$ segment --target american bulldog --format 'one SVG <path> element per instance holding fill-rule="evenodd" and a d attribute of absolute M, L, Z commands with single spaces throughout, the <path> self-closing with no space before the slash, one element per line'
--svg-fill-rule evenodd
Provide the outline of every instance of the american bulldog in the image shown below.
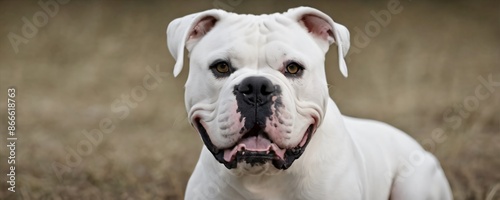
<path fill-rule="evenodd" d="M 310 7 L 298 7 L 283 13 L 259 15 L 237 14 L 215 9 L 192 14 L 176 19 L 169 24 L 167 30 L 168 48 L 175 60 L 174 75 L 178 75 L 183 67 L 184 49 L 189 53 L 189 74 L 185 87 L 185 104 L 189 120 L 204 141 L 204 147 L 187 187 L 185 199 L 205 200 L 209 199 L 226 200 L 249 199 L 283 200 L 366 199 L 390 199 L 415 200 L 432 199 L 443 200 L 452 198 L 450 187 L 437 159 L 406 134 L 390 125 L 376 121 L 343 116 L 329 95 L 324 65 L 326 53 L 330 45 L 336 43 L 341 74 L 347 77 L 347 68 L 344 59 L 350 45 L 348 28 L 335 22 L 325 13 Z"/>

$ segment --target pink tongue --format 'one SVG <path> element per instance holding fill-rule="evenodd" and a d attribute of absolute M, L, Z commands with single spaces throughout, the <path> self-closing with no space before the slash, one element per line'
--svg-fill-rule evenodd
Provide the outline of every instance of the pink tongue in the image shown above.
<path fill-rule="evenodd" d="M 259 135 L 257 136 L 249 137 L 242 140 L 232 149 L 226 149 L 224 152 L 224 159 L 228 162 L 230 162 L 239 150 L 240 151 L 246 150 L 249 151 L 268 151 L 273 150 L 276 154 L 276 155 L 282 159 L 284 158 L 285 149 L 280 149 L 277 145 L 273 143 L 269 140 Z"/>
<path fill-rule="evenodd" d="M 264 151 L 268 150 L 271 143 L 268 139 L 261 137 L 263 136 L 258 135 L 257 137 L 249 137 L 244 139 L 240 142 L 238 146 L 242 144 L 245 145 L 245 149 L 247 150 L 254 151 Z"/>

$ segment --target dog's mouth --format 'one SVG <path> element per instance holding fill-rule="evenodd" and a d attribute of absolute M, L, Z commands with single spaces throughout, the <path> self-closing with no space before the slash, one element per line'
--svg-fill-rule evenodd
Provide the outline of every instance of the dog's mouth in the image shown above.
<path fill-rule="evenodd" d="M 301 142 L 295 148 L 281 148 L 270 139 L 267 134 L 260 126 L 256 125 L 250 130 L 238 141 L 232 147 L 221 149 L 217 148 L 211 141 L 206 130 L 198 118 L 195 123 L 204 143 L 209 150 L 219 162 L 225 165 L 229 170 L 237 167 L 238 163 L 245 162 L 252 165 L 261 165 L 270 162 L 278 169 L 287 169 L 291 166 L 293 162 L 301 156 L 310 140 L 314 131 L 314 126 L 312 123 L 303 135 Z"/>

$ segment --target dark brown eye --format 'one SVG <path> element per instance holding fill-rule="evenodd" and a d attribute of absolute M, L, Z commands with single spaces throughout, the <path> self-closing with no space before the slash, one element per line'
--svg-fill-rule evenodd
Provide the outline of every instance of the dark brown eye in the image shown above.
<path fill-rule="evenodd" d="M 230 63 L 227 62 L 223 60 L 217 60 L 210 65 L 210 69 L 216 78 L 223 78 L 229 76 L 231 73 L 235 71 L 231 66 Z"/>
<path fill-rule="evenodd" d="M 218 63 L 215 67 L 217 71 L 217 72 L 222 73 L 226 73 L 230 71 L 228 64 L 224 62 L 219 62 L 221 63 Z"/>
<path fill-rule="evenodd" d="M 295 77 L 301 76 L 304 69 L 302 66 L 295 62 L 288 63 L 285 69 L 285 74 L 286 76 Z"/>

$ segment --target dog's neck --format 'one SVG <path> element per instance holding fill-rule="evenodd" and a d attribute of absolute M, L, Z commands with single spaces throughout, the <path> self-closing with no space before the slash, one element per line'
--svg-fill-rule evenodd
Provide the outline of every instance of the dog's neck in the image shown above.
<path fill-rule="evenodd" d="M 259 175 L 249 175 L 232 173 L 210 156 L 204 156 L 206 164 L 215 169 L 212 170 L 220 173 L 213 176 L 218 186 L 226 185 L 225 189 L 232 189 L 244 197 L 255 197 L 262 196 L 266 199 L 274 199 L 270 197 L 279 195 L 297 193 L 291 192 L 303 187 L 312 188 L 317 188 L 324 187 L 327 183 L 336 178 L 336 174 L 330 175 L 333 177 L 324 177 L 324 172 L 334 168 L 342 170 L 349 171 L 349 163 L 344 162 L 352 160 L 353 152 L 349 152 L 352 148 L 347 146 L 352 145 L 350 137 L 345 129 L 343 119 L 341 114 L 334 102 L 330 98 L 327 112 L 324 120 L 329 123 L 324 123 L 317 129 L 303 155 L 297 160 L 292 165 L 289 169 L 275 173 L 271 173 Z M 322 197 L 322 194 L 303 194 L 305 198 L 298 199 L 309 199 L 313 197 Z M 307 189 L 302 191 L 316 191 Z M 324 149 L 330 149 L 325 153 Z M 319 156 L 317 152 L 322 152 Z M 272 192 L 268 188 L 273 188 Z"/>

